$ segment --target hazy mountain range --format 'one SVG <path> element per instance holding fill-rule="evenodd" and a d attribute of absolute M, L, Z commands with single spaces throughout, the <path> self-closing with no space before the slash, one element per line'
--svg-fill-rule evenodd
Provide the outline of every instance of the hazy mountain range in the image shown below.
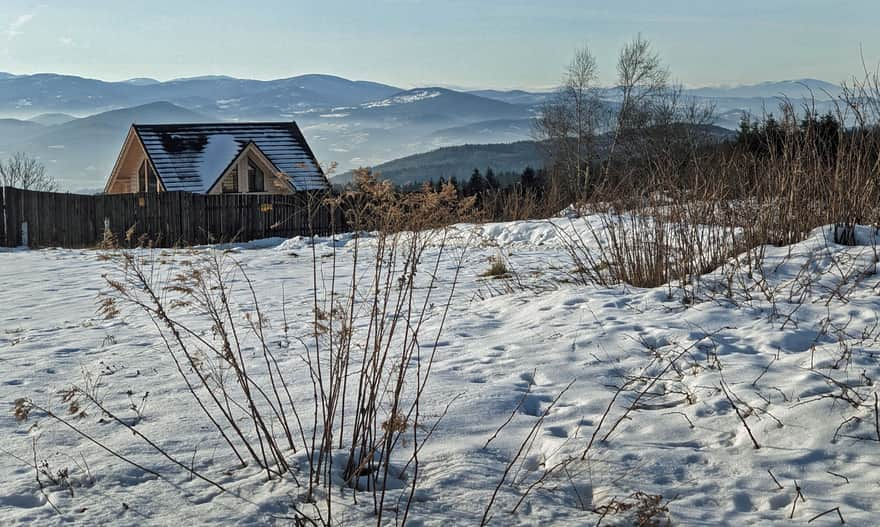
<path fill-rule="evenodd" d="M 0 72 L 0 157 L 20 149 L 40 158 L 66 190 L 101 189 L 113 164 L 130 123 L 202 122 L 219 120 L 298 121 L 322 164 L 338 163 L 338 174 L 360 166 L 375 166 L 389 161 L 453 145 L 510 143 L 532 139 L 532 122 L 550 93 L 515 90 L 462 91 L 435 87 L 405 89 L 375 82 L 357 81 L 326 75 L 310 75 L 267 81 L 215 76 L 188 78 L 162 82 L 146 78 L 115 82 L 52 74 L 18 75 Z M 717 125 L 735 128 L 743 111 L 759 114 L 776 108 L 780 95 L 799 100 L 813 97 L 822 111 L 840 91 L 836 85 L 812 79 L 741 86 L 692 89 L 687 93 L 715 105 L 719 117 Z M 503 170 L 516 170 L 516 165 L 507 163 Z M 418 165 L 406 165 L 408 170 L 419 171 Z M 531 152 L 519 157 L 531 158 Z"/>

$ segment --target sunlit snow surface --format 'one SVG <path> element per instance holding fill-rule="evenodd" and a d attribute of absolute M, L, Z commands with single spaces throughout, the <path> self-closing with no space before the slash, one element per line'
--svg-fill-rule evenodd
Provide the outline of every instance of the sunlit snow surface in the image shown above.
<path fill-rule="evenodd" d="M 587 510 L 637 491 L 664 495 L 675 525 L 789 525 L 796 479 L 807 501 L 797 503 L 793 520 L 798 524 L 838 506 L 848 525 L 878 525 L 879 445 L 874 427 L 873 384 L 880 376 L 877 354 L 878 301 L 872 248 L 830 245 L 821 229 L 800 245 L 767 249 L 765 281 L 768 287 L 790 287 L 770 301 L 756 288 L 749 299 L 718 294 L 687 305 L 675 288 L 592 287 L 565 281 L 572 266 L 558 231 L 580 232 L 589 244 L 588 219 L 455 226 L 439 269 L 445 289 L 464 247 L 470 244 L 421 411 L 429 424 L 458 396 L 421 455 L 420 479 L 409 519 L 417 525 L 476 525 L 503 471 L 540 415 L 567 384 L 576 381 L 547 417 L 515 477 L 522 482 L 568 456 L 581 456 L 618 385 L 635 375 L 658 373 L 666 363 L 651 363 L 656 356 L 690 348 L 680 363 L 681 372 L 652 387 L 651 397 L 625 419 L 607 442 L 596 442 L 587 461 L 571 464 L 567 474 L 533 493 L 513 516 L 508 514 L 524 488 L 503 486 L 494 510 L 493 525 L 594 525 L 599 516 Z M 91 250 L 0 251 L 0 391 L 6 410 L 0 420 L 0 525 L 51 525 L 74 521 L 84 525 L 211 524 L 265 525 L 284 515 L 302 492 L 291 481 L 265 483 L 264 474 L 254 468 L 238 469 L 183 387 L 149 320 L 131 315 L 122 320 L 105 320 L 97 314 L 96 294 L 107 289 L 101 274 L 115 272 Z M 274 320 L 268 339 L 291 378 L 296 403 L 310 409 L 311 390 L 296 343 L 282 346 L 281 317 L 282 287 L 292 333 L 306 335 L 312 315 L 312 250 L 306 238 L 227 245 L 255 283 L 263 308 Z M 13 401 L 25 396 L 64 412 L 56 392 L 83 380 L 83 372 L 102 375 L 105 402 L 124 416 L 132 399 L 150 392 L 139 430 L 245 499 L 226 494 L 190 478 L 125 430 L 93 413 L 80 422 L 86 431 L 141 463 L 167 474 L 171 483 L 145 475 L 47 418 L 18 423 L 12 417 Z M 55 468 L 70 467 L 75 493 L 51 487 L 45 490 L 64 517 L 48 506 L 28 465 L 35 436 L 39 457 Z M 354 243 L 352 234 L 317 241 L 315 252 L 328 279 L 334 246 L 338 269 L 350 267 Z M 343 526 L 374 523 L 368 499 L 354 505 L 340 497 L 334 516 Z M 762 448 L 756 450 L 719 386 L 722 379 L 737 397 L 756 410 L 745 417 Z M 505 254 L 517 278 L 492 280 L 480 276 L 499 253 Z M 867 401 L 858 409 L 835 397 L 842 389 L 824 376 L 853 387 Z M 194 255 L 184 249 L 156 252 L 171 270 Z M 443 289 L 423 335 L 425 350 L 433 343 Z M 842 275 L 855 268 L 868 270 L 846 284 L 847 302 L 834 295 Z M 613 406 L 602 434 L 637 394 L 629 391 Z M 523 399 L 515 418 L 486 449 L 483 445 Z M 839 523 L 836 513 L 812 522 L 820 526 Z M 718 273 L 703 278 L 705 287 L 724 281 Z M 807 275 L 817 277 L 807 289 L 796 286 Z M 423 257 L 428 263 L 439 249 L 435 244 Z M 610 514 L 602 525 L 622 520 Z M 84 462 L 95 481 L 86 481 Z M 361 251 L 372 250 L 369 236 Z M 785 487 L 779 490 L 767 470 Z M 837 361 L 848 350 L 849 362 Z"/>

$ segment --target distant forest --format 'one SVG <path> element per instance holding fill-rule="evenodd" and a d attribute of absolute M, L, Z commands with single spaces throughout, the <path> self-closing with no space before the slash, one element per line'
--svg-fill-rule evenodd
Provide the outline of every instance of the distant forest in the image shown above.
<path fill-rule="evenodd" d="M 454 176 L 448 179 L 442 177 L 436 180 L 431 180 L 419 184 L 413 183 L 401 186 L 401 190 L 420 190 L 426 183 L 436 191 L 440 191 L 443 186 L 448 183 L 453 185 L 457 190 L 459 195 L 464 197 L 479 196 L 487 191 L 502 190 L 514 187 L 520 187 L 524 189 L 539 191 L 543 189 L 545 185 L 546 175 L 544 169 L 528 166 L 521 171 L 508 171 L 496 173 L 491 167 L 486 168 L 484 172 L 477 168 L 472 171 L 470 177 L 460 179 Z"/>
<path fill-rule="evenodd" d="M 459 182 L 468 182 L 476 169 L 480 169 L 482 175 L 488 176 L 490 167 L 492 174 L 503 187 L 516 181 L 526 167 L 538 168 L 543 166 L 545 162 L 546 152 L 540 143 L 533 141 L 521 141 L 511 143 L 455 146 L 442 148 L 425 153 L 405 157 L 372 167 L 371 171 L 383 180 L 388 180 L 400 187 L 418 187 L 426 181 L 434 182 L 455 180 Z M 349 172 L 332 179 L 334 184 L 344 184 L 352 181 L 353 173 Z"/>

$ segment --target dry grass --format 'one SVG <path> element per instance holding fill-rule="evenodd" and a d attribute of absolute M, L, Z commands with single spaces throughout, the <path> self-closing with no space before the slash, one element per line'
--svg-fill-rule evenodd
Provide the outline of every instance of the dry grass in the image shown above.
<path fill-rule="evenodd" d="M 664 284 L 681 289 L 686 300 L 699 293 L 699 277 L 724 265 L 747 269 L 750 274 L 761 265 L 765 245 L 783 246 L 802 241 L 814 228 L 833 224 L 833 243 L 848 245 L 856 244 L 856 225 L 880 225 L 880 170 L 880 134 L 873 125 L 840 130 L 834 157 L 818 145 L 816 126 L 801 124 L 790 102 L 782 105 L 781 138 L 762 155 L 737 146 L 703 147 L 695 143 L 684 158 L 668 150 L 652 151 L 651 157 L 616 167 L 608 181 L 598 187 L 584 206 L 599 213 L 599 226 L 591 228 L 589 236 L 569 235 L 566 241 L 579 282 L 608 285 L 624 283 L 640 287 L 656 287 Z M 840 109 L 839 120 L 848 119 L 845 109 Z M 858 99 L 847 104 L 858 107 Z M 743 253 L 744 259 L 733 259 Z"/>
<path fill-rule="evenodd" d="M 405 523 L 419 478 L 419 453 L 433 428 L 419 407 L 433 366 L 434 351 L 455 291 L 464 251 L 447 267 L 445 226 L 473 214 L 473 201 L 457 199 L 453 188 L 403 195 L 388 185 L 362 174 L 356 187 L 335 198 L 333 205 L 345 207 L 348 224 L 358 229 L 353 242 L 353 260 L 339 265 L 334 247 L 329 257 L 310 245 L 314 295 L 308 312 L 270 314 L 283 320 L 283 338 L 304 360 L 284 365 L 277 353 L 278 328 L 264 311 L 248 272 L 228 251 L 212 250 L 193 252 L 178 260 L 152 250 L 124 250 L 108 235 L 106 257 L 117 269 L 105 277 L 109 291 L 99 298 L 99 313 L 106 317 L 139 317 L 152 324 L 176 370 L 180 388 L 239 465 L 258 467 L 268 480 L 286 479 L 303 488 L 303 499 L 293 506 L 295 525 L 335 525 L 334 486 L 342 483 L 350 487 L 352 500 L 371 502 L 377 525 L 382 525 L 393 501 L 396 521 Z M 18 421 L 47 416 L 120 460 L 169 482 L 169 474 L 159 474 L 88 433 L 88 422 L 96 415 L 126 428 L 151 451 L 159 453 L 190 478 L 196 478 L 227 493 L 236 494 L 195 468 L 187 452 L 164 450 L 162 438 L 148 437 L 137 427 L 147 406 L 148 395 L 129 392 L 127 401 L 104 401 L 93 377 L 85 382 L 62 391 L 58 398 L 70 410 L 65 416 L 27 398 L 17 401 L 14 412 Z M 311 321 L 295 332 L 288 320 Z M 311 396 L 311 404 L 298 403 L 305 389 Z M 374 231 L 364 245 L 360 231 Z M 434 319 L 431 330 L 423 327 L 429 318 Z"/>
<path fill-rule="evenodd" d="M 490 259 L 490 267 L 480 275 L 484 277 L 497 278 L 506 276 L 509 272 L 507 265 L 503 258 L 497 256 Z"/>

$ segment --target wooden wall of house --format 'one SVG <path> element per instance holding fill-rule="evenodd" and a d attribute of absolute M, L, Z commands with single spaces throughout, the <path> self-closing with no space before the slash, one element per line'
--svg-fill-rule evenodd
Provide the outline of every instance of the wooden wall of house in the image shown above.
<path fill-rule="evenodd" d="M 119 158 L 106 188 L 106 193 L 113 194 L 135 193 L 139 191 L 138 172 L 141 165 L 146 158 L 146 152 L 133 130 L 130 130 L 123 145 Z"/>
<path fill-rule="evenodd" d="M 0 246 L 15 247 L 25 244 L 32 248 L 47 247 L 98 247 L 110 232 L 122 247 L 149 244 L 159 247 L 167 247 L 306 235 L 327 235 L 345 230 L 341 211 L 325 205 L 320 194 L 303 192 L 286 195 L 250 194 L 204 195 L 181 192 L 168 192 L 144 194 L 83 195 L 29 191 L 6 187 L 0 195 Z"/>

